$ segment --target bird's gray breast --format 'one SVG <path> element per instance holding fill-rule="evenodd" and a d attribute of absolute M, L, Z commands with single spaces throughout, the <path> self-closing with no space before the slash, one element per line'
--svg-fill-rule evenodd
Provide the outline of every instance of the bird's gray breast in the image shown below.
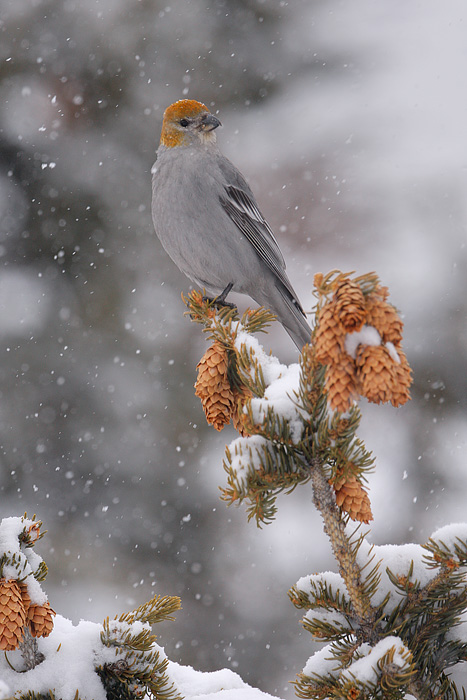
<path fill-rule="evenodd" d="M 214 293 L 218 293 L 230 282 L 232 247 L 232 231 L 229 231 L 229 219 L 220 205 L 221 175 L 213 161 L 203 151 L 184 149 L 172 149 L 159 154 L 153 170 L 153 188 L 152 211 L 155 230 L 164 248 L 175 263 L 190 279 Z"/>

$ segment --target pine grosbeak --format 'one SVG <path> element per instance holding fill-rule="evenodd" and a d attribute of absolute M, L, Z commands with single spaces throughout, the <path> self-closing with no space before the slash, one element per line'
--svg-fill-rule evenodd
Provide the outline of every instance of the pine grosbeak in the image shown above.
<path fill-rule="evenodd" d="M 155 230 L 165 250 L 175 263 L 192 281 L 223 302 L 231 290 L 247 294 L 259 304 L 271 310 L 278 318 L 299 349 L 310 340 L 311 330 L 305 319 L 305 314 L 285 272 L 285 262 L 271 229 L 259 209 L 251 189 L 242 175 L 217 147 L 215 129 L 222 124 L 201 102 L 185 99 L 170 105 L 164 113 L 161 138 L 152 172 L 152 213 Z"/>

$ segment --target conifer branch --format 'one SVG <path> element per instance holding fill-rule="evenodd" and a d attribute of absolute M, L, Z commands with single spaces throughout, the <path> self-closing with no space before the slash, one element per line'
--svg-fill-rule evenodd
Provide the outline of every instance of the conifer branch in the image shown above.
<path fill-rule="evenodd" d="M 370 597 L 361 579 L 361 568 L 356 564 L 355 548 L 345 531 L 345 525 L 336 503 L 335 497 L 324 470 L 316 457 L 311 464 L 311 477 L 313 488 L 313 501 L 323 520 L 324 530 L 329 538 L 334 555 L 339 565 L 339 571 L 345 583 L 352 606 L 364 632 L 365 641 L 374 641 L 373 627 L 375 618 L 375 612 L 371 604 Z"/>
<path fill-rule="evenodd" d="M 312 656 L 296 682 L 297 696 L 312 699 L 345 698 L 399 700 L 408 692 L 417 699 L 455 700 L 461 697 L 447 670 L 467 659 L 467 623 L 459 624 L 467 612 L 465 572 L 467 565 L 467 528 L 432 537 L 426 545 L 391 559 L 391 548 L 370 547 L 358 528 L 350 535 L 347 529 L 350 520 L 367 523 L 373 518 L 365 485 L 367 473 L 374 468 L 374 459 L 356 433 L 361 419 L 357 403 L 361 395 L 376 403 L 390 402 L 398 407 L 410 397 L 411 371 L 402 348 L 402 321 L 374 273 L 351 278 L 349 274 L 337 272 L 315 276 L 317 302 L 311 343 L 303 348 L 299 365 L 284 366 L 267 354 L 248 333 L 264 329 L 271 318 L 264 310 L 245 313 L 241 320 L 233 309 L 216 311 L 195 292 L 187 299 L 191 315 L 206 328 L 214 342 L 199 367 L 198 389 L 208 421 L 220 430 L 231 418 L 240 436 L 227 447 L 224 463 L 228 485 L 220 491 L 227 504 L 246 502 L 248 519 L 255 518 L 258 527 L 275 517 L 277 495 L 312 481 L 314 505 L 319 512 L 340 572 L 304 577 L 288 593 L 295 606 L 307 610 L 302 623 L 315 639 L 327 642 L 326 648 Z"/>

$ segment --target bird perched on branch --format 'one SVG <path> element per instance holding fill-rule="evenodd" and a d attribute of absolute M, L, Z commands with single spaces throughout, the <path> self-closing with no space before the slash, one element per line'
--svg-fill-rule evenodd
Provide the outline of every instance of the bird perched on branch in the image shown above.
<path fill-rule="evenodd" d="M 306 321 L 305 314 L 285 272 L 285 261 L 271 229 L 261 213 L 251 190 L 245 179 L 233 164 L 222 154 L 216 144 L 216 130 L 222 123 L 204 104 L 193 100 L 183 99 L 169 106 L 164 113 L 161 137 L 156 161 L 152 169 L 152 213 L 155 230 L 165 250 L 182 272 L 220 302 L 224 302 L 230 291 L 244 293 L 274 313 L 300 350 L 310 340 L 311 330 Z"/>

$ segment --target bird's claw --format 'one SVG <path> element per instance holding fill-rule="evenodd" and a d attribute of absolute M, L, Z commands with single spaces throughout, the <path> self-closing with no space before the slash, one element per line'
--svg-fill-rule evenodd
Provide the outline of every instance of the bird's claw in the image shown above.
<path fill-rule="evenodd" d="M 218 308 L 224 308 L 226 307 L 231 309 L 235 309 L 237 308 L 234 303 L 228 302 L 221 298 L 222 295 L 219 295 L 219 297 L 212 298 L 208 296 L 203 296 L 201 301 L 211 303 Z"/>

